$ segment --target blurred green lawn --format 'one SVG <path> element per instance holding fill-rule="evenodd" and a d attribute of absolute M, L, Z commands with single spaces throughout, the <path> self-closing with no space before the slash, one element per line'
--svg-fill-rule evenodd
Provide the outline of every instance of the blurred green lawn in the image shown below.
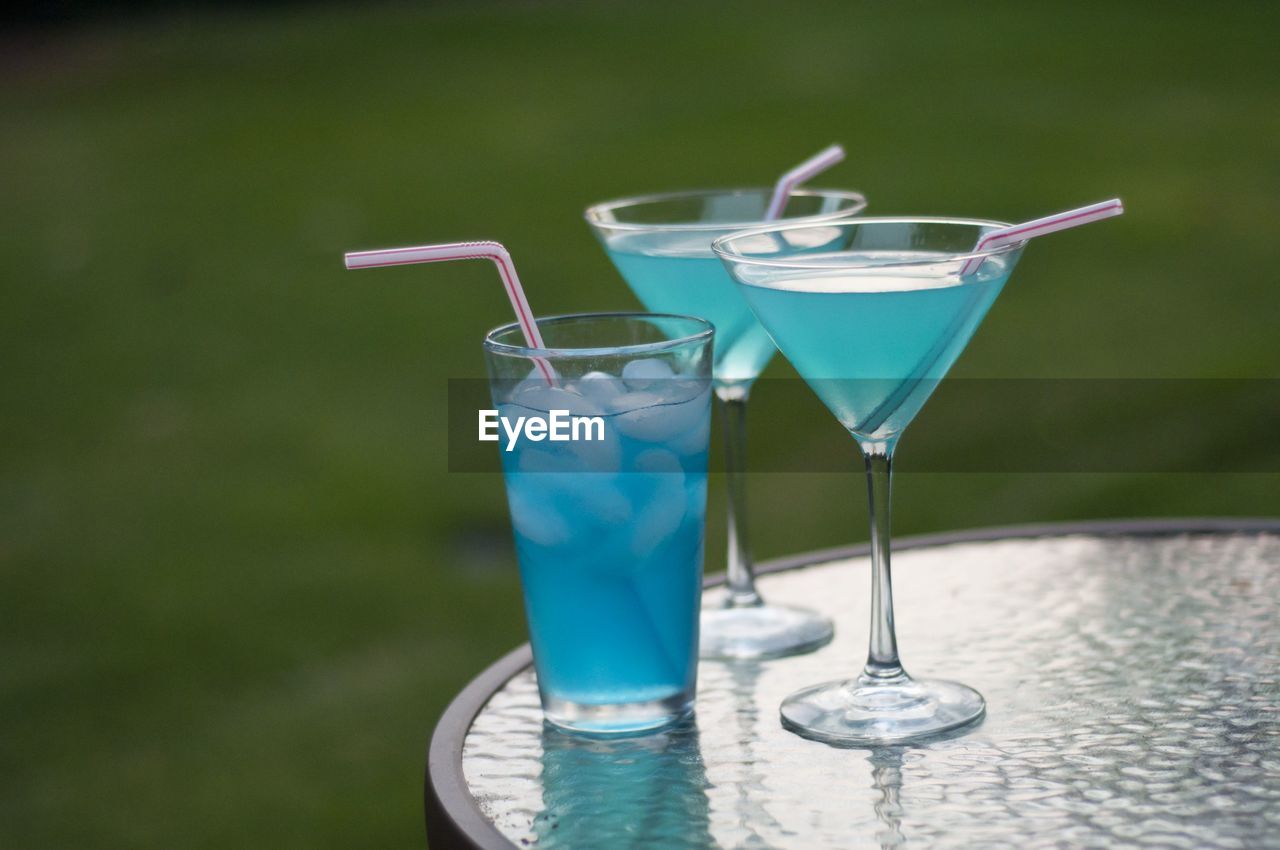
<path fill-rule="evenodd" d="M 876 213 L 968 214 L 1016 220 L 1120 194 L 1130 209 L 1124 219 L 1036 243 L 956 370 L 968 376 L 1276 377 L 1280 202 L 1278 8 L 1260 3 L 1223 11 L 1199 4 L 841 3 L 532 3 L 310 8 L 93 25 L 3 52 L 0 343 L 0 847 L 407 847 L 421 843 L 422 754 L 437 713 L 472 674 L 524 636 L 500 479 L 444 471 L 445 380 L 483 374 L 479 336 L 509 312 L 492 270 L 481 263 L 345 274 L 342 250 L 466 238 L 504 239 L 540 313 L 635 306 L 579 217 L 588 202 L 639 191 L 763 182 L 836 139 L 851 156 L 826 182 L 862 188 Z M 1280 475 L 925 475 L 903 475 L 897 489 L 897 532 L 1104 516 L 1280 513 Z M 865 538 L 863 490 L 853 475 L 759 475 L 751 482 L 757 550 L 764 557 Z M 803 427 L 761 394 L 753 412 L 758 440 L 802 439 Z M 1106 440 L 1105 409 L 1061 423 L 1080 440 Z M 1205 413 L 1203 427 L 1232 442 L 1234 424 Z M 722 557 L 721 527 L 711 527 L 709 563 Z"/>

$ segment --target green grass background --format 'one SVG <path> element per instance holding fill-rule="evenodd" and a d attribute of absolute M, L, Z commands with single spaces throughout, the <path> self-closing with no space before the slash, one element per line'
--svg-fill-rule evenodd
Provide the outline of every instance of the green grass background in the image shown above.
<path fill-rule="evenodd" d="M 1125 218 L 1036 242 L 955 373 L 983 377 L 1273 377 L 1277 375 L 1280 82 L 1275 5 L 1175 3 L 661 3 L 354 4 L 101 22 L 39 37 L 7 33 L 0 98 L 0 400 L 0 847 L 375 847 L 421 845 L 421 774 L 428 733 L 447 700 L 481 667 L 524 637 L 500 479 L 445 472 L 445 381 L 483 373 L 479 336 L 509 314 L 492 269 L 480 263 L 345 274 L 342 250 L 469 238 L 499 238 L 512 249 L 537 310 L 547 313 L 635 306 L 579 217 L 587 203 L 622 194 L 697 186 L 758 184 L 834 140 L 851 154 L 824 182 L 863 189 L 874 213 L 966 214 L 1016 220 L 1120 194 L 1130 210 Z M 1013 522 L 1120 516 L 1280 513 L 1280 475 L 903 475 L 895 494 L 899 534 Z M 866 538 L 862 484 L 852 474 L 756 476 L 750 483 L 757 552 L 766 557 Z M 752 415 L 758 445 L 802 438 L 810 426 L 759 395 Z M 1203 414 L 1203 427 L 1238 450 L 1274 451 L 1276 432 Z M 1107 410 L 1092 408 L 1060 424 L 1077 440 L 1106 440 Z M 718 521 L 709 533 L 709 563 L 724 553 Z M 712 517 L 722 516 L 722 481 L 712 484 Z"/>

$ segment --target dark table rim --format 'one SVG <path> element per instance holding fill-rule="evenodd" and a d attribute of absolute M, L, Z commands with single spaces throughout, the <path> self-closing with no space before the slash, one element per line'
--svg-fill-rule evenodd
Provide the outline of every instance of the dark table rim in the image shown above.
<path fill-rule="evenodd" d="M 433 849 L 464 848 L 471 850 L 519 850 L 483 815 L 467 787 L 462 768 L 462 754 L 466 731 L 494 693 L 533 662 L 530 648 L 527 642 L 496 661 L 472 680 L 451 702 L 436 725 L 428 749 L 424 799 L 428 841 Z M 1227 518 L 1223 517 L 1088 521 L 1005 526 L 912 536 L 893 540 L 893 549 L 898 551 L 961 543 L 1074 535 L 1151 537 L 1183 534 L 1280 533 L 1280 518 Z M 868 555 L 871 547 L 866 543 L 813 551 L 758 564 L 756 574 L 767 574 Z M 722 575 L 706 582 L 707 588 L 724 583 Z"/>

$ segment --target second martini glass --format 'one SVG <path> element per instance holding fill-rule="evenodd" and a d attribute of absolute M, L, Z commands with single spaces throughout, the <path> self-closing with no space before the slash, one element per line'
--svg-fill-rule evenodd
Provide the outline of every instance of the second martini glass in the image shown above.
<path fill-rule="evenodd" d="M 763 223 L 773 190 L 767 187 L 750 189 L 693 191 L 630 198 L 598 204 L 586 210 L 586 218 L 621 275 L 649 311 L 702 316 L 715 326 L 713 381 L 725 428 L 728 531 L 727 594 L 722 607 L 704 610 L 700 628 L 700 653 L 703 657 L 745 659 L 779 657 L 813 650 L 829 642 L 833 633 L 831 621 L 811 610 L 764 603 L 756 589 L 747 526 L 745 482 L 745 409 L 752 385 L 776 349 L 712 250 L 712 240 Z M 865 197 L 853 192 L 799 189 L 792 192 L 780 220 L 812 224 L 849 218 L 866 207 Z"/>
<path fill-rule="evenodd" d="M 897 440 L 965 347 L 1011 273 L 1025 243 L 1019 242 L 982 252 L 972 249 L 982 235 L 1003 226 L 993 221 L 865 218 L 842 222 L 760 229 L 719 239 L 713 245 L 774 342 L 859 444 L 867 470 L 872 548 L 872 604 L 869 654 L 860 676 L 812 686 L 788 696 L 781 705 L 782 725 L 803 736 L 843 746 L 906 742 L 960 727 L 982 718 L 986 703 L 977 691 L 954 681 L 914 679 L 905 672 L 898 655 L 894 625 L 890 565 L 891 462 Z"/>

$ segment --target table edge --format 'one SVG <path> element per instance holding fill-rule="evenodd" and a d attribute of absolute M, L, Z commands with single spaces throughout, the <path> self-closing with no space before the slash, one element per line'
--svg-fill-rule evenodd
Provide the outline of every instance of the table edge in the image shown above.
<path fill-rule="evenodd" d="M 469 850 L 519 850 L 483 814 L 467 787 L 461 765 L 466 729 L 500 687 L 533 662 L 530 646 L 526 642 L 500 658 L 471 680 L 446 708 L 435 727 L 429 743 L 424 781 L 424 811 L 428 844 L 435 850 L 462 848 Z M 1204 517 L 1178 518 L 1076 521 L 1001 526 L 911 536 L 893 540 L 894 551 L 994 540 L 1078 535 L 1151 537 L 1181 534 L 1280 533 L 1280 518 Z M 757 565 L 757 575 L 775 573 L 870 554 L 869 543 L 823 549 L 771 560 Z M 724 577 L 719 575 L 704 582 L 705 588 L 723 584 Z"/>

